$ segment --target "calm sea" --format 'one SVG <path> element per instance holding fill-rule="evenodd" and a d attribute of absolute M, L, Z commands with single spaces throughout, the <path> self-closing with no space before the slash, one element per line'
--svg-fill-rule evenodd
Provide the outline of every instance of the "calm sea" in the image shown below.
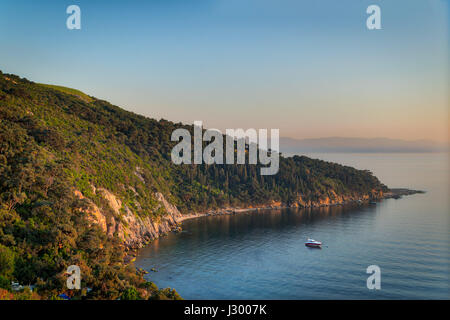
<path fill-rule="evenodd" d="M 449 215 L 449 154 L 311 154 L 307 156 L 370 170 L 390 187 L 403 187 L 426 190 L 426 194 L 411 195 L 398 200 L 388 199 L 373 205 L 323 208 L 311 210 L 276 210 L 227 216 L 205 217 L 184 222 L 182 233 L 169 235 L 154 242 L 142 250 L 135 264 L 149 271 L 154 267 L 159 272 L 151 272 L 145 276 L 160 287 L 173 287 L 186 299 L 450 299 L 449 268 L 450 264 Z M 369 290 L 366 285 L 367 275 L 366 268 L 370 265 L 378 265 L 381 270 L 381 290 Z M 307 236 L 322 241 L 326 246 L 321 249 L 311 249 L 303 246 Z"/>

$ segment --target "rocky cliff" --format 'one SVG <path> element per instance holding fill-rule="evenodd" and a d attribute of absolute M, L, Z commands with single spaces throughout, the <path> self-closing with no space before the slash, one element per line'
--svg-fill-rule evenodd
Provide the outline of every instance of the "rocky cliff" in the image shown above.
<path fill-rule="evenodd" d="M 75 194 L 79 199 L 84 200 L 85 204 L 81 210 L 85 213 L 88 220 L 100 226 L 103 231 L 110 236 L 117 235 L 124 243 L 127 248 L 138 248 L 157 238 L 161 235 L 166 234 L 178 226 L 178 221 L 181 220 L 182 216 L 178 209 L 167 201 L 161 193 L 155 193 L 155 197 L 159 203 L 159 207 L 155 209 L 164 208 L 165 215 L 160 217 L 152 218 L 148 216 L 141 217 L 130 210 L 126 205 L 122 204 L 122 201 L 109 191 L 99 187 L 95 192 L 104 198 L 114 214 L 110 215 L 107 210 L 101 209 L 91 200 L 85 197 L 80 191 L 76 190 Z"/>

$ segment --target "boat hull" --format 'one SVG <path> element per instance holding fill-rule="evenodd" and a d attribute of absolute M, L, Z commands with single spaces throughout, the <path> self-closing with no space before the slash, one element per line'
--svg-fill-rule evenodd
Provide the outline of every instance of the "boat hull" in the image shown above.
<path fill-rule="evenodd" d="M 320 248 L 322 244 L 310 243 L 305 243 L 305 246 L 310 247 Z"/>

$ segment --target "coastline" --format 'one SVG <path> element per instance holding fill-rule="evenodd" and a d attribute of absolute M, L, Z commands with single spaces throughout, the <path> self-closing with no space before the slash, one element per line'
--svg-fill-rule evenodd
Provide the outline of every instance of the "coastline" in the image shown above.
<path fill-rule="evenodd" d="M 268 206 L 268 207 L 245 208 L 233 208 L 219 209 L 215 211 L 211 211 L 207 213 L 197 213 L 184 215 L 180 218 L 176 219 L 176 222 L 179 224 L 187 220 L 209 216 L 226 215 L 232 215 L 247 212 L 264 210 L 290 208 L 287 206 L 272 207 Z"/>
<path fill-rule="evenodd" d="M 371 202 L 371 199 L 363 198 L 358 198 L 360 199 L 355 199 L 338 202 L 320 203 L 314 203 L 310 205 L 303 206 L 293 205 L 288 206 L 286 205 L 265 205 L 252 207 L 242 208 L 227 208 L 212 210 L 202 213 L 194 213 L 183 215 L 175 220 L 177 224 L 182 224 L 184 221 L 197 218 L 209 216 L 228 215 L 232 215 L 242 213 L 255 211 L 284 209 L 291 208 L 298 208 L 302 209 L 313 208 L 326 207 L 350 204 L 353 203 L 366 204 Z M 394 199 L 399 199 L 405 196 L 417 194 L 422 194 L 426 191 L 419 190 L 415 190 L 404 188 L 392 188 L 382 196 L 373 200 Z"/>
<path fill-rule="evenodd" d="M 230 207 L 202 212 L 183 214 L 176 216 L 171 214 L 172 222 L 169 226 L 170 229 L 159 233 L 154 238 L 140 246 L 135 247 L 131 246 L 128 249 L 128 255 L 125 260 L 129 263 L 133 263 L 138 255 L 140 249 L 151 244 L 155 240 L 167 235 L 169 232 L 173 232 L 177 233 L 182 231 L 182 223 L 185 221 L 198 218 L 212 216 L 216 216 L 233 215 L 242 213 L 255 212 L 269 210 L 275 210 L 293 208 L 305 209 L 346 205 L 351 204 L 358 204 L 360 205 L 367 204 L 386 199 L 399 199 L 405 196 L 424 193 L 426 191 L 419 190 L 415 190 L 404 188 L 392 188 L 381 196 L 376 198 L 364 197 L 350 197 L 344 201 L 318 202 L 311 202 L 310 204 L 303 206 L 296 204 L 288 206 L 283 205 L 279 202 L 273 202 L 269 204 L 244 208 L 234 208 Z"/>

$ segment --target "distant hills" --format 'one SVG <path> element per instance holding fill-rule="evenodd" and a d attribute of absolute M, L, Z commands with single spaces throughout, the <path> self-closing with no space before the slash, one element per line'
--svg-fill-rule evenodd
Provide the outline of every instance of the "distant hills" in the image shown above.
<path fill-rule="evenodd" d="M 280 151 L 283 153 L 313 153 L 317 152 L 330 153 L 336 152 L 345 153 L 415 153 L 442 152 L 449 151 L 449 144 L 428 140 L 416 140 L 412 141 L 386 138 L 359 138 L 335 137 L 304 139 L 297 139 L 282 137 L 280 139 Z"/>

